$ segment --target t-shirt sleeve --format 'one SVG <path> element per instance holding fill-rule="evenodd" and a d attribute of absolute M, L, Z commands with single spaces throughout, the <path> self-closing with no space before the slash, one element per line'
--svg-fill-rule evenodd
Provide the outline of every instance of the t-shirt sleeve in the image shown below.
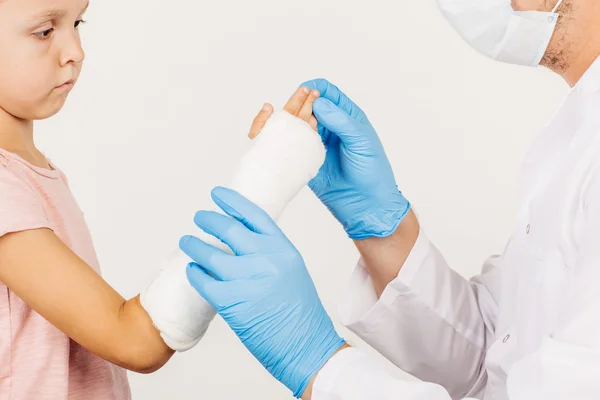
<path fill-rule="evenodd" d="M 5 164 L 0 158 L 0 237 L 10 233 L 42 228 L 50 228 L 48 219 L 35 191 L 31 186 L 16 174 L 9 164 Z"/>

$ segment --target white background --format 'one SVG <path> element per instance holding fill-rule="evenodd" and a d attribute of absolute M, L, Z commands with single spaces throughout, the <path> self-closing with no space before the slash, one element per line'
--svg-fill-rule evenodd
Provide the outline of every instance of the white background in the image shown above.
<path fill-rule="evenodd" d="M 302 81 L 318 77 L 329 78 L 363 107 L 383 139 L 400 187 L 413 204 L 426 231 L 457 271 L 467 276 L 477 273 L 485 256 L 502 251 L 512 227 L 520 162 L 533 136 L 553 114 L 568 89 L 560 79 L 544 69 L 528 69 L 495 63 L 475 53 L 458 38 L 438 13 L 434 1 L 305 0 L 297 3 L 283 0 L 177 1 L 154 0 L 134 1 L 93 0 L 82 34 L 87 59 L 83 74 L 63 113 L 38 125 L 38 144 L 67 174 L 94 236 L 105 278 L 125 296 L 132 297 L 145 287 L 182 234 L 195 232 L 191 220 L 196 210 L 209 206 L 209 189 L 218 184 L 225 184 L 248 143 L 246 135 L 251 120 L 266 100 L 280 107 Z M 196 349 L 177 356 L 155 375 L 130 375 L 134 399 L 288 399 L 291 395 L 260 367 L 219 318 Z M 289 206 L 280 224 L 303 254 L 325 304 L 335 320 L 336 301 L 357 259 L 357 252 L 340 227 L 307 189 Z M 368 348 L 340 327 L 340 332 L 357 346 Z"/>

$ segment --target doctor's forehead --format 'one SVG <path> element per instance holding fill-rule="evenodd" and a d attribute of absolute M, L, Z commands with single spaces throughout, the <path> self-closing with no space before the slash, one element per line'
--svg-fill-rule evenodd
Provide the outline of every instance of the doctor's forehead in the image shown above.
<path fill-rule="evenodd" d="M 67 15 L 80 14 L 86 10 L 89 4 L 89 0 L 0 0 L 0 15 L 9 16 L 18 16 L 33 20 L 38 19 L 50 19 L 59 18 Z"/>

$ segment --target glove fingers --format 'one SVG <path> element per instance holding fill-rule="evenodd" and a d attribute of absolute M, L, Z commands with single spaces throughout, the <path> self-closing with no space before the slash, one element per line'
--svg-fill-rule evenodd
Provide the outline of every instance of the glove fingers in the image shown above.
<path fill-rule="evenodd" d="M 315 79 L 304 83 L 300 86 L 305 86 L 311 89 L 315 89 L 319 91 L 321 95 L 321 97 L 329 100 L 352 117 L 354 119 L 360 122 L 366 122 L 367 118 L 366 115 L 358 105 L 357 105 L 349 98 L 335 85 L 324 79 Z"/>
<path fill-rule="evenodd" d="M 226 282 L 216 280 L 198 264 L 191 262 L 186 269 L 187 278 L 191 286 L 213 307 L 220 313 L 225 309 L 227 309 L 233 304 L 243 304 L 253 297 L 249 290 L 248 282 L 243 279 Z"/>
<path fill-rule="evenodd" d="M 218 239 L 230 248 L 237 255 L 242 255 L 249 251 L 249 246 L 253 241 L 253 237 L 254 233 L 250 231 L 241 223 L 238 220 L 216 212 L 206 211 L 198 211 L 194 218 L 196 225 L 208 234 Z"/>
<path fill-rule="evenodd" d="M 184 236 L 180 241 L 180 249 L 184 252 L 198 264 L 203 268 L 205 272 L 213 276 L 218 280 L 223 281 L 231 280 L 236 278 L 236 268 L 234 268 L 234 263 L 235 257 L 227 254 L 220 250 L 206 243 L 199 239 L 192 236 Z"/>
<path fill-rule="evenodd" d="M 218 290 L 223 283 L 218 281 L 208 273 L 199 265 L 191 262 L 186 269 L 187 278 L 191 286 L 207 301 L 215 308 L 218 301 L 219 290 Z"/>
<path fill-rule="evenodd" d="M 216 187 L 211 194 L 213 199 L 218 206 L 227 214 L 238 221 L 252 231 L 259 234 L 276 235 L 281 234 L 281 230 L 269 215 L 265 211 L 237 192 L 223 187 Z"/>
<path fill-rule="evenodd" d="M 365 132 L 364 127 L 350 116 L 343 110 L 328 100 L 323 98 L 318 98 L 314 104 L 314 112 L 320 124 L 328 130 L 335 134 L 343 143 L 346 147 L 350 149 L 365 141 Z"/>

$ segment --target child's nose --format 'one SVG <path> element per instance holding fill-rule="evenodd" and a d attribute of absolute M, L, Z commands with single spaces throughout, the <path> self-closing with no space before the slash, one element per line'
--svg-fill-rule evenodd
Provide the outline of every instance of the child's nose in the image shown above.
<path fill-rule="evenodd" d="M 85 57 L 85 53 L 82 47 L 80 37 L 75 33 L 69 37 L 63 48 L 61 56 L 61 66 L 65 66 L 70 63 L 80 63 L 84 61 Z"/>

